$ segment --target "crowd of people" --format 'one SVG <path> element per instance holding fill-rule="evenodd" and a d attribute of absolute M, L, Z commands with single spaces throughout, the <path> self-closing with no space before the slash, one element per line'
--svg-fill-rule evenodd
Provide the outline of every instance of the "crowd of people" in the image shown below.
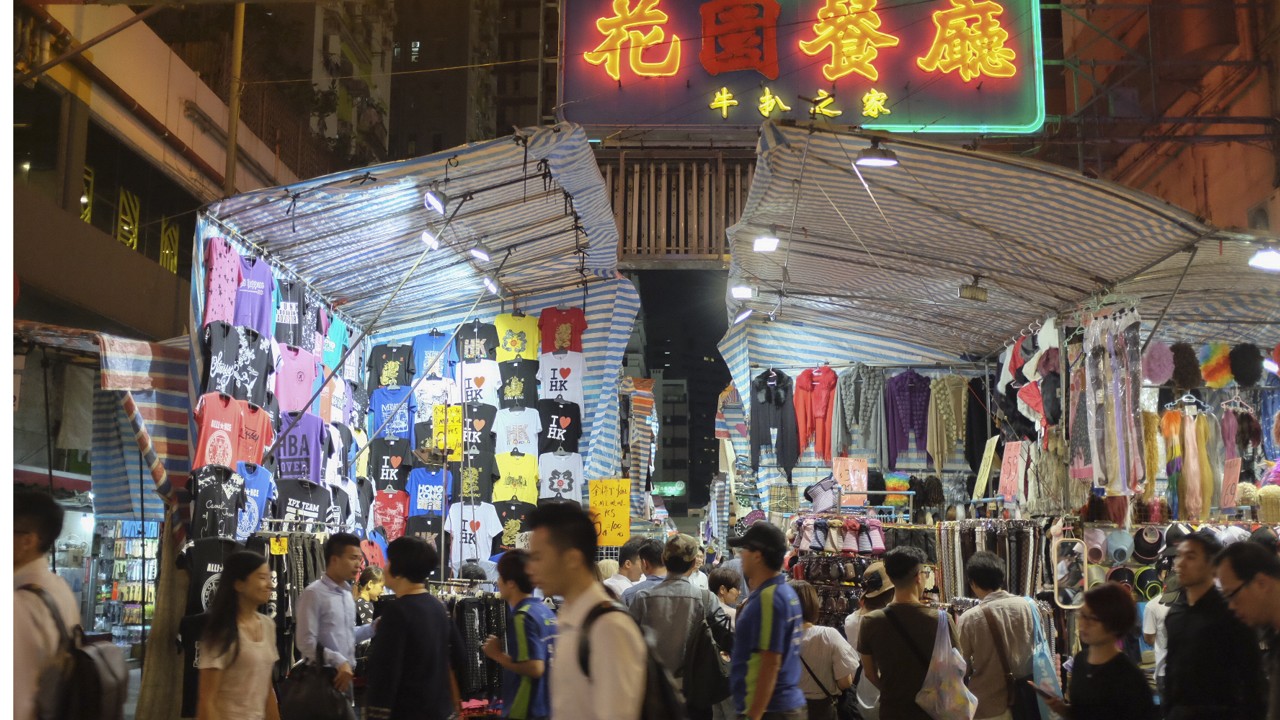
<path fill-rule="evenodd" d="M 1011 719 L 1030 688 L 1059 716 L 1073 720 L 1191 720 L 1201 718 L 1280 720 L 1280 561 L 1274 547 L 1248 540 L 1224 547 L 1210 531 L 1193 532 L 1177 544 L 1165 596 L 1148 604 L 1140 628 L 1156 649 L 1156 690 L 1125 649 L 1139 619 L 1132 593 L 1120 583 L 1105 583 L 1086 590 L 1077 618 L 1082 651 L 1068 662 L 1070 680 L 1065 693 L 1033 684 L 1038 612 L 1029 600 L 1006 592 L 1003 560 L 979 551 L 966 560 L 967 586 L 979 603 L 956 622 L 926 601 L 925 553 L 916 547 L 896 547 L 864 570 L 860 603 L 840 630 L 821 625 L 822 601 L 815 588 L 782 572 L 790 549 L 781 529 L 759 522 L 730 542 L 737 556 L 706 574 L 702 547 L 689 535 L 628 541 L 608 578 L 599 573 L 596 525 L 585 511 L 573 504 L 549 504 L 531 512 L 529 550 L 509 550 L 498 560 L 496 590 L 509 609 L 505 638 L 485 638 L 482 653 L 503 669 L 502 713 L 510 719 L 638 720 L 653 697 L 655 671 L 680 691 L 690 720 L 729 718 L 760 720 L 832 720 L 851 702 L 865 720 L 931 720 L 915 699 L 927 681 L 938 634 L 944 631 L 966 664 L 966 688 L 977 700 L 976 719 Z M 443 603 L 428 591 L 427 578 L 440 561 L 434 545 L 408 536 L 388 545 L 386 573 L 363 568 L 358 537 L 335 533 L 325 544 L 326 575 L 303 591 L 297 609 L 297 649 L 325 667 L 339 696 L 354 704 L 353 678 L 363 677 L 361 710 L 367 718 L 446 720 L 463 711 L 456 670 L 464 665 L 462 640 Z M 278 659 L 274 623 L 259 611 L 274 590 L 269 565 L 261 555 L 241 551 L 227 558 L 201 642 L 198 720 L 275 720 L 281 716 L 271 672 Z M 62 510 L 47 494 L 17 493 L 15 501 L 15 643 L 24 662 L 15 666 L 15 717 L 34 718 L 39 675 L 57 652 L 54 620 L 31 586 L 50 592 L 69 626 L 79 616 L 65 583 L 47 569 L 46 557 L 61 530 Z M 384 585 L 394 596 L 373 614 Z M 543 598 L 561 601 L 555 612 Z"/>

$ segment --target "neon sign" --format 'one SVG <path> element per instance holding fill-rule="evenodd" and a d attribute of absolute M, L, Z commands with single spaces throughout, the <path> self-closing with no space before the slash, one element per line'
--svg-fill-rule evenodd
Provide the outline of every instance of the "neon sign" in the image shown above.
<path fill-rule="evenodd" d="M 1043 68 L 1038 3 L 1033 0 L 776 0 L 563 0 L 561 10 L 564 56 L 559 99 L 565 119 L 591 126 L 754 126 L 762 118 L 806 120 L 810 118 L 900 132 L 1036 132 L 1044 119 Z"/>

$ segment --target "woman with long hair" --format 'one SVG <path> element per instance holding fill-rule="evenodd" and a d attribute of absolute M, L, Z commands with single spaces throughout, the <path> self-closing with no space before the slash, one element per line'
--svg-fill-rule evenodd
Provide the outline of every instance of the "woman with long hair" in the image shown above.
<path fill-rule="evenodd" d="M 258 608 L 269 601 L 274 587 L 272 576 L 266 559 L 257 553 L 242 551 L 231 554 L 225 561 L 201 640 L 198 665 L 200 671 L 197 720 L 279 720 L 279 712 L 272 682 L 272 669 L 278 658 L 276 628 L 272 619 L 258 612 Z"/>

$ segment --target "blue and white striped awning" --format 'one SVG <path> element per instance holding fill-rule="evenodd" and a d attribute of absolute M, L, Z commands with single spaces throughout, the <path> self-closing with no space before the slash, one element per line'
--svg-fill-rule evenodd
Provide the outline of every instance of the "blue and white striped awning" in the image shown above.
<path fill-rule="evenodd" d="M 747 302 L 729 299 L 730 318 L 749 306 L 760 316 L 776 310 L 779 320 L 835 328 L 855 335 L 888 338 L 951 354 L 986 354 L 998 349 L 1030 321 L 1071 309 L 1097 293 L 1130 290 L 1144 294 L 1143 317 L 1152 320 L 1171 295 L 1181 270 L 1178 253 L 1199 246 L 1198 264 L 1217 252 L 1219 238 L 1238 243 L 1239 235 L 1221 232 L 1159 199 L 1058 166 L 903 137 L 767 122 L 762 127 L 755 178 L 740 222 L 727 230 L 732 249 L 731 286 L 740 281 L 758 286 L 759 296 Z M 1230 327 L 1231 339 L 1275 336 L 1280 276 L 1251 272 L 1248 296 L 1212 288 L 1213 264 L 1202 276 L 1205 288 L 1176 302 L 1160 334 L 1203 334 L 1222 339 L 1221 326 L 1202 323 L 1202 314 L 1248 319 Z M 898 156 L 899 166 L 854 169 L 853 159 L 877 136 Z M 957 299 L 958 287 L 975 279 L 990 292 L 986 303 Z M 776 253 L 753 253 L 753 240 L 766 234 L 782 239 Z"/>

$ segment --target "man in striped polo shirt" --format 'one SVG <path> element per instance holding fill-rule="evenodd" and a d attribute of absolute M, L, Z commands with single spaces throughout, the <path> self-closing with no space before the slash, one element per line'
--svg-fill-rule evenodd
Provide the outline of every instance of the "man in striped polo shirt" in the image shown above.
<path fill-rule="evenodd" d="M 505 552 L 498 563 L 498 586 L 500 595 L 510 607 L 507 624 L 506 641 L 507 652 L 503 652 L 497 636 L 490 636 L 483 647 L 485 655 L 503 667 L 503 717 L 515 720 L 542 720 L 549 717 L 550 713 L 545 674 L 548 659 L 547 648 L 555 633 L 556 622 L 554 614 L 540 601 L 532 596 L 533 586 L 527 568 L 529 556 L 525 550 L 517 549 Z"/>
<path fill-rule="evenodd" d="M 738 613 L 731 659 L 730 686 L 733 700 L 740 719 L 759 720 L 804 720 L 808 717 L 806 700 L 798 684 L 801 670 L 800 651 L 802 612 L 798 597 L 780 573 L 788 546 L 782 531 L 763 520 L 752 525 L 743 536 L 728 541 L 730 545 L 740 549 L 743 572 L 752 591 Z"/>

